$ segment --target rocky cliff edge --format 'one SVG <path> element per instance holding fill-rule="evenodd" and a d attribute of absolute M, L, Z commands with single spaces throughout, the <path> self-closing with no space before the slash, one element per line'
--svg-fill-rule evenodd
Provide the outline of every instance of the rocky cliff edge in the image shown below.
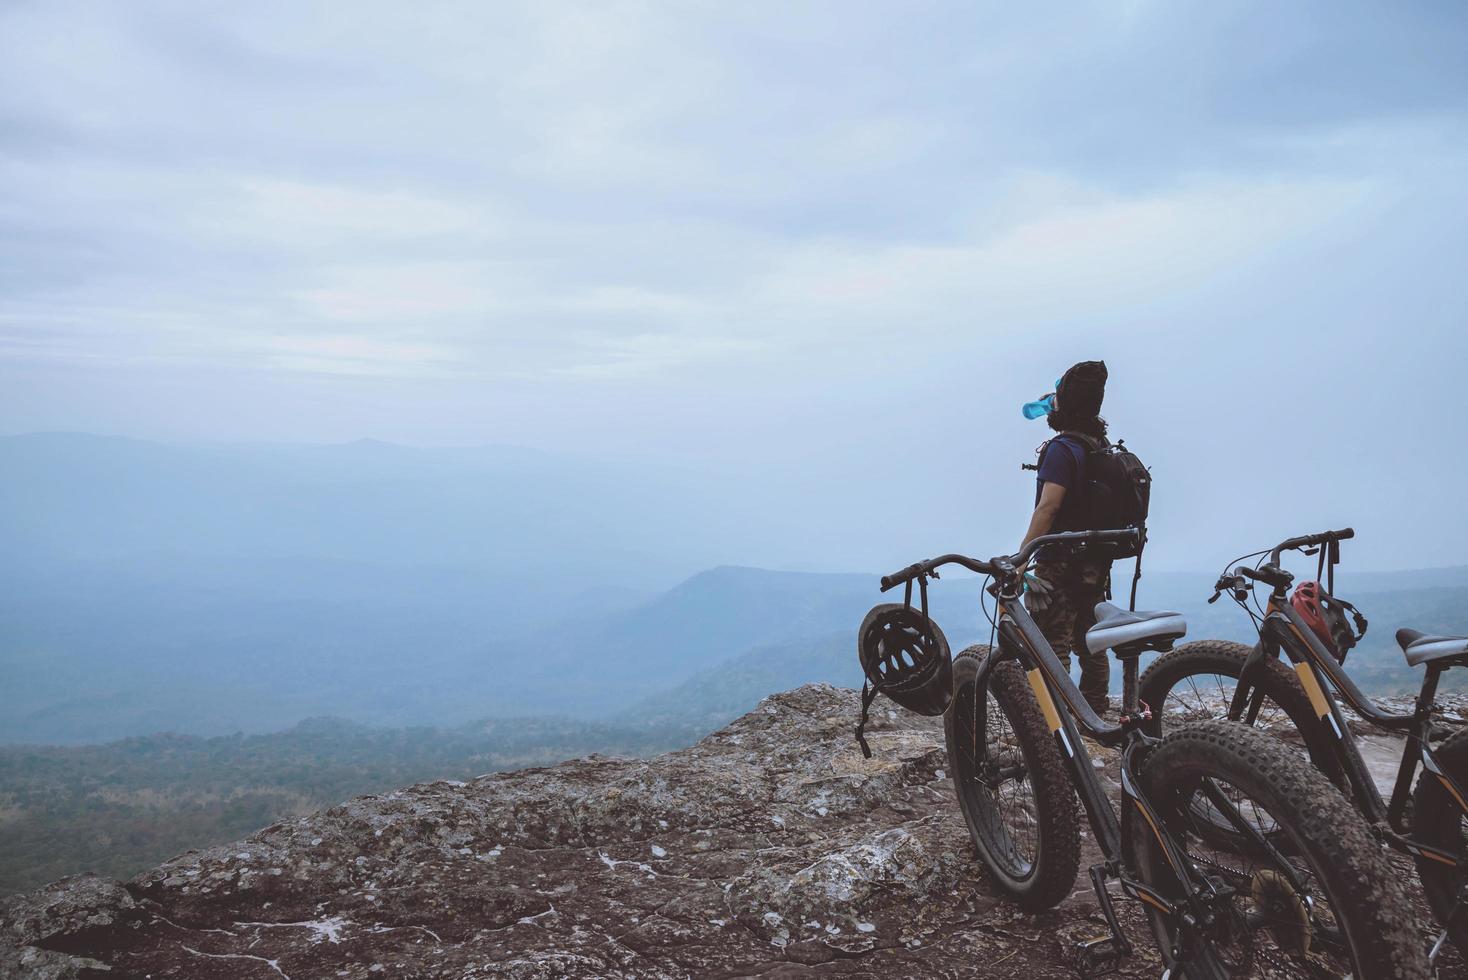
<path fill-rule="evenodd" d="M 1026 916 L 994 895 L 977 862 L 946 775 L 940 724 L 879 704 L 870 738 L 875 755 L 865 761 L 851 740 L 859 697 L 849 690 L 814 684 L 766 699 L 754 711 L 689 748 L 647 760 L 591 756 L 550 767 L 483 776 L 468 783 L 440 781 L 358 799 L 260 832 L 236 844 L 188 853 L 126 883 L 88 875 L 70 878 L 0 905 L 0 976 L 27 978 L 342 978 L 856 976 L 1071 976 L 1065 960 L 1072 942 L 1101 932 L 1093 900 L 1082 888 L 1053 913 Z M 1126 972 L 1156 973 L 1146 936 L 1134 929 L 1141 952 Z"/>

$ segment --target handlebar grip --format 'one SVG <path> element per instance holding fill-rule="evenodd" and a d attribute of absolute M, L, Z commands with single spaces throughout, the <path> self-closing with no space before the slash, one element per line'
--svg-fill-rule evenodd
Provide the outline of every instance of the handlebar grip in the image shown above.
<path fill-rule="evenodd" d="M 880 591 L 885 592 L 896 586 L 914 578 L 922 568 L 922 563 L 915 563 L 899 571 L 882 577 L 880 581 Z"/>
<path fill-rule="evenodd" d="M 1101 529 L 1083 532 L 1079 532 L 1078 536 L 1085 540 L 1116 541 L 1138 538 L 1141 534 L 1141 529 L 1134 527 L 1126 528 Z"/>
<path fill-rule="evenodd" d="M 1244 565 L 1236 566 L 1235 572 L 1253 580 L 1262 582 L 1268 585 L 1287 588 L 1294 580 L 1294 575 L 1272 564 L 1265 564 L 1257 570 Z"/>
<path fill-rule="evenodd" d="M 1329 533 L 1337 540 L 1345 540 L 1353 538 L 1356 535 L 1354 529 L 1349 527 Z"/>

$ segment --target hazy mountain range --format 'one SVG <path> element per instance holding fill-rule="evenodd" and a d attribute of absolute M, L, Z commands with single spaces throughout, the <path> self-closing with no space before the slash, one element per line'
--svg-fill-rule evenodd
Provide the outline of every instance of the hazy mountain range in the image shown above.
<path fill-rule="evenodd" d="M 461 724 L 486 717 L 555 716 L 576 720 L 619 718 L 681 726 L 694 733 L 745 710 L 762 695 L 813 679 L 855 684 L 854 627 L 878 595 L 876 574 L 825 574 L 724 566 L 686 575 L 732 532 L 700 512 L 701 497 L 663 475 L 506 448 L 423 451 L 377 443 L 325 446 L 178 447 L 90 436 L 47 435 L 0 439 L 0 683 L 0 741 L 78 743 L 168 730 L 207 735 L 282 730 L 307 717 L 329 715 L 378 726 Z M 1413 684 L 1390 639 L 1396 625 L 1468 632 L 1468 568 L 1368 574 L 1346 568 L 1340 582 L 1374 622 L 1368 641 L 1350 663 L 1360 679 L 1382 690 Z M 1194 636 L 1249 637 L 1249 619 L 1226 601 L 1210 607 L 1212 573 L 1147 572 L 1139 602 L 1188 612 Z M 954 576 L 933 585 L 934 613 L 956 647 L 988 637 L 975 580 Z M 1131 568 L 1117 567 L 1119 593 Z"/>
<path fill-rule="evenodd" d="M 0 806 L 0 894 L 88 868 L 125 876 L 190 847 L 230 840 L 272 821 L 413 781 L 543 764 L 592 752 L 645 754 L 690 743 L 774 693 L 816 680 L 859 687 L 854 631 L 878 594 L 878 568 L 856 575 L 720 565 L 721 556 L 745 554 L 769 530 L 706 479 L 581 462 L 516 449 L 416 450 L 376 443 L 315 447 L 178 447 L 84 436 L 0 438 L 0 744 Z M 1373 621 L 1370 634 L 1348 665 L 1367 690 L 1396 693 L 1417 683 L 1391 641 L 1396 625 L 1468 633 L 1468 567 L 1370 575 L 1344 568 L 1340 585 Z M 1250 638 L 1249 618 L 1229 602 L 1205 603 L 1217 570 L 1146 572 L 1140 604 L 1188 613 L 1192 637 Z M 932 585 L 932 611 L 956 650 L 989 637 L 977 578 L 953 572 Z M 1117 592 L 1124 594 L 1131 566 L 1117 566 Z"/>

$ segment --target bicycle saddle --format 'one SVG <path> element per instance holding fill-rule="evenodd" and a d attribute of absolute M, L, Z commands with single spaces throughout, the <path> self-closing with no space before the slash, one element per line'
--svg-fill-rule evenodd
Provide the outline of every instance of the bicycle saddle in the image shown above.
<path fill-rule="evenodd" d="M 1186 635 L 1186 620 L 1180 613 L 1168 611 L 1128 611 L 1108 602 L 1101 602 L 1095 608 L 1097 623 L 1086 632 L 1086 643 L 1089 650 L 1094 653 L 1109 649 L 1131 648 L 1126 652 L 1139 652 L 1146 649 L 1165 650 L 1171 648 L 1173 641 Z"/>
<path fill-rule="evenodd" d="M 1398 630 L 1396 634 L 1397 642 L 1402 649 L 1407 662 L 1412 667 L 1439 660 L 1468 655 L 1468 637 L 1429 635 L 1413 629 L 1405 628 Z"/>

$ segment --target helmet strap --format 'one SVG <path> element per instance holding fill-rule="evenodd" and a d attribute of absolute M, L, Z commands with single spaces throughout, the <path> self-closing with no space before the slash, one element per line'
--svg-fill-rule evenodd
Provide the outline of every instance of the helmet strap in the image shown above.
<path fill-rule="evenodd" d="M 931 570 L 917 577 L 920 596 L 920 611 L 925 629 L 931 629 L 931 622 L 928 603 L 928 576 L 936 579 L 940 577 L 936 570 Z M 904 603 L 908 609 L 912 609 L 912 582 L 910 578 L 905 584 Z"/>
<path fill-rule="evenodd" d="M 869 708 L 880 692 L 881 684 L 872 685 L 864 680 L 861 702 L 861 710 L 859 720 L 855 730 L 855 738 L 863 754 L 864 758 L 869 759 L 873 756 L 865 735 L 865 728 L 868 720 Z"/>

